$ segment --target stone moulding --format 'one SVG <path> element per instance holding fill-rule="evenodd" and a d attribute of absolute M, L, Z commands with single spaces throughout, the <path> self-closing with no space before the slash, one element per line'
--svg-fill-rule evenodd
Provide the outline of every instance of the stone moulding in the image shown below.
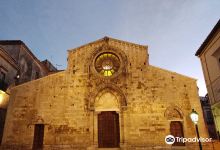
<path fill-rule="evenodd" d="M 95 103 L 98 97 L 99 97 L 104 93 L 108 92 L 111 93 L 116 96 L 119 101 L 120 107 L 121 110 L 125 109 L 127 105 L 127 102 L 126 97 L 121 90 L 117 87 L 113 85 L 109 84 L 110 85 L 103 85 L 98 88 L 96 92 L 93 92 L 96 94 L 91 94 L 90 97 L 89 104 L 89 108 L 87 108 L 91 111 L 94 111 L 95 110 L 94 106 L 95 108 Z M 92 91 L 91 93 L 93 93 Z"/>

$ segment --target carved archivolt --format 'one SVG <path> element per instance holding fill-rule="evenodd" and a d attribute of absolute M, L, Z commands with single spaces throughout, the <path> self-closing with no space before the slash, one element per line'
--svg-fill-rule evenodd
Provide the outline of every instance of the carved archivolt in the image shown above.
<path fill-rule="evenodd" d="M 92 110 L 97 110 L 106 109 L 106 111 L 110 110 L 115 111 L 120 111 L 126 107 L 127 105 L 126 98 L 120 89 L 112 85 L 105 85 L 104 87 L 102 86 L 101 85 L 95 94 L 91 95 L 89 103 L 89 109 Z"/>
<path fill-rule="evenodd" d="M 165 111 L 164 116 L 169 120 L 174 120 L 178 119 L 182 120 L 183 118 L 183 114 L 181 110 L 181 109 L 176 106 L 172 106 L 168 107 Z"/>
<path fill-rule="evenodd" d="M 106 92 L 102 92 L 96 97 L 94 107 L 96 112 L 97 111 L 120 111 L 120 102 L 117 96 L 113 94 L 113 93 L 109 91 L 104 91 Z"/>

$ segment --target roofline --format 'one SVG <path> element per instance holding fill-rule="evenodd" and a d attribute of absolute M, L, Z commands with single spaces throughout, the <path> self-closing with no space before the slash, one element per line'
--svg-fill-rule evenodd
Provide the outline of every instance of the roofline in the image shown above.
<path fill-rule="evenodd" d="M 0 40 L 0 44 L 3 45 L 23 45 L 24 46 L 27 51 L 28 49 L 28 53 L 33 56 L 34 59 L 37 59 L 37 57 L 33 54 L 29 48 L 23 41 L 19 40 Z"/>
<path fill-rule="evenodd" d="M 170 73 L 183 77 L 189 79 L 194 80 L 192 81 L 196 81 L 199 80 L 193 77 L 182 74 L 177 72 L 166 69 L 158 67 L 158 66 L 149 65 L 149 66 L 162 70 L 167 72 Z"/>
<path fill-rule="evenodd" d="M 35 56 L 29 48 L 23 41 L 19 40 L 0 40 L 0 44 L 3 45 L 20 45 L 24 46 L 24 47 L 27 52 L 28 53 L 32 56 L 35 61 L 36 59 L 36 61 L 38 64 L 39 65 L 44 69 L 45 72 L 46 70 L 46 74 L 48 72 L 47 68 L 43 65 L 39 59 Z"/>
<path fill-rule="evenodd" d="M 4 55 L 6 56 L 1 56 L 4 58 L 3 59 L 4 59 L 9 63 L 16 69 L 18 70 L 19 68 L 17 65 L 16 61 L 11 57 L 12 56 L 8 54 L 7 51 L 3 50 L 5 49 L 0 46 L 0 50 L 3 54 Z M 8 57 L 6 58 L 5 59 L 4 57 Z M 0 55 L 1 55 L 1 54 L 0 53 Z"/>
<path fill-rule="evenodd" d="M 105 37 L 102 38 L 95 41 L 90 42 L 88 43 L 75 48 L 70 49 L 66 50 L 69 52 L 77 49 L 83 48 L 83 47 L 91 45 L 98 42 L 104 41 L 108 41 L 109 39 L 114 40 L 116 41 L 125 43 L 130 44 L 141 47 L 145 48 L 149 47 L 146 45 L 142 45 L 134 43 L 132 43 L 130 42 L 117 39 L 105 36 Z"/>
<path fill-rule="evenodd" d="M 206 46 L 209 42 L 214 36 L 216 32 L 220 29 L 220 18 L 217 23 L 209 34 L 206 38 L 205 40 L 199 48 L 195 54 L 195 56 L 198 56 L 202 53 Z"/>
<path fill-rule="evenodd" d="M 24 44 L 24 42 L 20 40 L 0 40 L 0 44 L 3 45 L 13 45 Z"/>
<path fill-rule="evenodd" d="M 64 70 L 50 74 L 47 75 L 37 79 L 28 81 L 14 86 L 10 88 L 12 89 L 16 89 L 16 88 L 24 86 L 29 84 L 30 83 L 36 82 L 50 77 L 63 73 L 65 73 L 66 70 Z"/>

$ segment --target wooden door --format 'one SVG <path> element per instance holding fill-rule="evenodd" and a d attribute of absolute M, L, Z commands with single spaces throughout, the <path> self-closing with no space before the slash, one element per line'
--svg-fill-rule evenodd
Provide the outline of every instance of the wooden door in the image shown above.
<path fill-rule="evenodd" d="M 179 121 L 172 121 L 170 125 L 171 135 L 173 135 L 175 137 L 184 137 L 182 123 Z M 179 142 L 175 141 L 176 142 L 172 145 L 175 146 L 183 146 L 186 145 L 182 142 Z"/>
<path fill-rule="evenodd" d="M 112 111 L 105 111 L 107 112 L 102 112 L 99 114 L 98 115 L 98 146 L 101 148 L 108 148 L 119 147 L 120 140 L 119 125 L 119 116 L 116 112 Z"/>
<path fill-rule="evenodd" d="M 42 150 L 43 148 L 43 144 L 44 130 L 44 124 L 36 124 L 35 126 L 34 137 L 33 146 L 33 150 Z"/>

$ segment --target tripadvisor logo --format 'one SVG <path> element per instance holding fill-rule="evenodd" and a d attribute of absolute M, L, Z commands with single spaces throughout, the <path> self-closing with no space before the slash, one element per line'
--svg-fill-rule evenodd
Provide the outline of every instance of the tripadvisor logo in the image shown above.
<path fill-rule="evenodd" d="M 175 141 L 175 137 L 171 135 L 167 135 L 165 138 L 165 142 L 168 144 L 173 144 Z"/>
<path fill-rule="evenodd" d="M 202 138 L 204 137 L 196 138 L 198 137 L 190 138 L 179 137 L 175 137 L 172 135 L 167 135 L 165 138 L 165 143 L 169 144 L 170 145 L 176 142 L 182 142 L 180 143 L 191 142 L 211 142 L 212 140 L 212 138 Z"/>

